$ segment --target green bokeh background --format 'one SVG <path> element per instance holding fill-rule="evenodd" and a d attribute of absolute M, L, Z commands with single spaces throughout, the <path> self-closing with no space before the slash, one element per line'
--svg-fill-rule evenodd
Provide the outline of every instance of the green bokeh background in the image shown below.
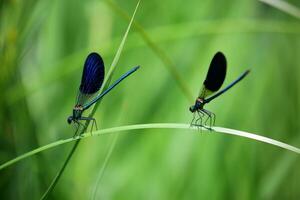
<path fill-rule="evenodd" d="M 225 84 L 229 83 L 246 69 L 251 69 L 250 75 L 226 94 L 212 102 L 206 107 L 217 115 L 216 125 L 256 133 L 300 147 L 300 78 L 300 20 L 258 1 L 249 0 L 239 1 L 193 0 L 189 1 L 157 0 L 148 1 L 143 0 L 136 16 L 136 21 L 140 23 L 153 42 L 171 59 L 189 91 L 196 98 L 214 52 L 223 51 L 229 61 Z M 0 112 L 0 159 L 2 163 L 33 149 L 57 140 L 73 136 L 74 127 L 68 125 L 66 119 L 71 113 L 80 81 L 83 63 L 88 53 L 95 51 L 101 54 L 108 70 L 128 23 L 106 1 L 94 0 L 35 1 L 1 0 L 0 5 Z M 247 139 L 220 134 L 195 132 L 180 130 L 164 130 L 154 129 L 131 131 L 120 135 L 98 188 L 97 199 L 300 199 L 300 160 L 298 155 L 276 147 Z M 142 65 L 141 69 L 104 98 L 95 115 L 100 128 L 142 123 L 189 123 L 193 116 L 187 109 L 195 101 L 178 86 L 178 80 L 170 72 L 163 62 L 144 40 L 134 27 L 130 33 L 113 78 L 115 79 L 133 66 Z M 73 144 L 67 144 L 41 153 L 0 171 L 0 199 L 40 199 L 64 161 Z M 114 135 L 106 135 L 99 137 L 90 137 L 82 141 L 50 198 L 55 199 L 90 199 L 99 173 Z M 116 0 L 116 4 L 128 14 L 132 14 L 137 0 Z M 299 1 L 287 1 L 299 7 Z"/>

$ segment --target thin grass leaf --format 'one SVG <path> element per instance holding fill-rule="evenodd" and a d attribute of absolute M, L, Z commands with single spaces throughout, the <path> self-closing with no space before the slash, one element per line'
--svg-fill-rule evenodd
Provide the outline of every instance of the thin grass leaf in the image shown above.
<path fill-rule="evenodd" d="M 107 77 L 108 77 L 104 82 L 105 87 L 102 88 L 107 88 L 108 86 L 109 85 L 105 83 L 111 82 L 110 81 L 116 66 L 119 59 L 124 46 L 126 40 L 130 29 L 133 22 L 133 20 L 140 3 L 140 0 L 139 0 L 137 4 L 133 14 L 129 22 L 127 29 L 115 56 L 113 60 Z M 110 157 L 114 149 L 118 136 L 117 134 L 113 139 L 113 141 L 109 146 L 109 150 L 106 155 L 105 160 L 101 168 L 98 177 L 97 175 L 97 179 L 95 187 L 93 193 L 93 199 L 97 198 L 96 197 L 98 185 L 100 184 L 101 179 L 103 175 Z M 94 114 L 99 104 L 97 102 L 91 114 L 92 115 Z M 101 90 L 100 94 L 102 92 Z"/>
<path fill-rule="evenodd" d="M 119 133 L 117 133 L 113 135 L 112 141 L 109 145 L 109 149 L 105 157 L 105 159 L 102 165 L 98 175 L 97 178 L 93 191 L 91 200 L 92 199 L 96 200 L 96 197 L 100 183 L 101 180 L 104 174 L 104 172 L 107 166 L 111 156 L 113 152 L 117 142 L 119 135 Z"/>
<path fill-rule="evenodd" d="M 133 24 L 133 26 L 153 52 L 157 55 L 164 64 L 164 65 L 177 83 L 179 87 L 182 91 L 183 93 L 189 101 L 193 101 L 193 96 L 191 91 L 190 91 L 188 86 L 187 86 L 185 81 L 181 76 L 174 63 L 173 62 L 165 52 L 157 45 L 155 43 L 151 38 L 146 32 L 144 28 L 137 22 L 135 21 Z M 105 0 L 105 1 L 112 9 L 113 10 L 122 17 L 127 20 L 131 19 L 130 18 L 127 13 L 114 2 L 110 0 Z"/>
<path fill-rule="evenodd" d="M 126 41 L 127 37 L 131 27 L 136 13 L 140 3 L 140 0 L 139 0 L 136 6 L 133 14 L 130 20 L 129 24 L 125 33 L 120 44 L 116 54 L 112 62 L 111 66 L 107 75 L 107 77 L 104 81 L 104 85 L 108 86 L 109 85 L 109 81 L 111 78 L 118 62 L 122 51 L 123 51 L 124 45 Z M 103 88 L 101 92 L 100 90 L 100 94 L 103 90 Z"/>
<path fill-rule="evenodd" d="M 131 19 L 126 31 L 119 46 L 116 54 L 114 58 L 109 71 L 106 77 L 107 77 L 104 81 L 103 85 L 98 93 L 102 93 L 103 90 L 107 88 L 110 82 L 112 76 L 120 57 L 122 51 L 126 40 L 130 29 L 137 10 L 139 6 L 140 1 L 138 1 Z M 67 157 L 62 167 L 56 175 L 48 188 L 41 198 L 42 199 L 47 199 L 50 193 L 52 192 L 60 178 L 64 171 L 67 165 L 74 154 L 74 153 L 78 146 L 80 141 L 80 138 L 77 139 L 75 143 Z M 93 109 L 89 115 L 90 119 L 92 117 L 96 111 L 98 106 L 101 101 L 100 99 L 95 105 Z M 86 121 L 86 122 L 83 129 L 82 130 L 79 134 L 79 136 L 81 136 L 87 129 L 89 125 L 90 121 Z"/>
<path fill-rule="evenodd" d="M 197 134 L 201 136 L 199 129 L 210 134 L 215 133 L 223 133 L 229 135 L 233 135 L 246 138 L 265 143 L 282 148 L 283 149 L 291 151 L 295 153 L 300 154 L 300 149 L 296 147 L 276 140 L 263 136 L 248 132 L 231 129 L 227 128 L 219 127 L 212 127 L 211 131 L 204 127 L 199 128 L 195 127 L 190 127 L 190 124 L 172 123 L 153 123 L 151 124 L 143 124 L 129 125 L 110 128 L 100 130 L 93 132 L 87 132 L 81 135 L 74 138 L 63 139 L 38 148 L 19 156 L 16 158 L 9 161 L 5 163 L 0 166 L 0 170 L 10 166 L 24 159 L 43 151 L 48 150 L 57 146 L 79 140 L 94 136 L 98 136 L 108 134 L 116 134 L 116 132 L 122 132 L 134 130 L 147 129 L 182 129 L 191 130 L 193 134 Z"/>
<path fill-rule="evenodd" d="M 259 199 L 274 199 L 274 195 L 276 195 L 276 191 L 280 190 L 281 185 L 283 181 L 288 175 L 291 171 L 292 167 L 297 165 L 298 156 L 294 154 L 288 154 L 287 152 L 280 157 L 282 158 L 278 158 L 278 161 L 274 162 L 272 165 L 272 170 L 267 171 L 261 179 L 261 181 L 259 185 L 259 190 L 258 194 Z"/>
<path fill-rule="evenodd" d="M 116 66 L 118 62 L 122 51 L 123 51 L 124 45 L 128 35 L 129 31 L 130 30 L 133 23 L 134 18 L 140 3 L 140 0 L 139 0 L 136 6 L 133 14 L 130 20 L 129 24 L 125 33 L 119 46 L 115 56 L 113 60 L 110 68 L 105 79 L 103 84 L 104 86 L 100 89 L 99 93 L 101 93 L 108 87 L 113 74 L 115 70 Z M 97 108 L 101 101 L 101 100 L 95 104 L 94 108 L 91 113 L 89 117 L 92 117 L 96 111 Z"/>
<path fill-rule="evenodd" d="M 279 0 L 258 0 L 260 1 L 267 4 L 280 10 L 290 15 L 300 19 L 300 9 L 293 5 L 285 1 Z"/>

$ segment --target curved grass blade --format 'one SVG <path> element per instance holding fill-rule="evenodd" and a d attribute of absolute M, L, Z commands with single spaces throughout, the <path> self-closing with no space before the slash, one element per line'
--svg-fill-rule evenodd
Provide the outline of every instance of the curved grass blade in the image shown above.
<path fill-rule="evenodd" d="M 107 77 L 104 81 L 99 93 L 102 93 L 103 90 L 107 88 L 110 82 L 113 73 L 115 69 L 121 54 L 130 29 L 137 10 L 139 6 L 140 2 L 139 0 L 136 6 L 130 22 L 125 33 L 114 58 L 112 64 L 106 77 Z M 73 155 L 78 146 L 80 141 L 80 137 L 79 137 L 76 141 L 70 152 L 67 157 L 62 167 L 57 174 L 46 191 L 41 198 L 42 199 L 47 199 L 52 190 L 53 190 L 64 171 L 66 167 Z M 101 101 L 100 99 L 95 105 L 93 108 L 92 112 L 90 113 L 89 117 L 92 117 L 96 111 L 98 106 Z M 90 121 L 85 122 L 85 126 L 79 134 L 79 136 L 81 136 L 86 130 L 89 125 Z"/>
<path fill-rule="evenodd" d="M 5 163 L 0 166 L 0 170 L 10 166 L 24 159 L 43 151 L 48 150 L 57 146 L 87 138 L 88 137 L 92 137 L 107 134 L 114 134 L 117 132 L 123 132 L 132 130 L 149 129 L 181 129 L 192 130 L 194 134 L 199 134 L 200 127 L 190 127 L 190 124 L 172 123 L 155 123 L 151 124 L 143 124 L 129 125 L 123 126 L 104 129 L 92 132 L 94 133 L 87 132 L 81 135 L 74 138 L 63 139 L 38 148 L 17 157 Z M 216 133 L 222 133 L 230 135 L 233 135 L 250 139 L 268 144 L 270 144 L 295 153 L 300 154 L 300 149 L 296 147 L 276 140 L 263 136 L 248 132 L 232 129 L 220 127 L 212 127 L 211 131 L 204 127 L 201 127 L 202 131 L 209 131 L 210 135 L 212 131 Z"/>
<path fill-rule="evenodd" d="M 279 0 L 258 0 L 260 1 L 276 8 L 290 15 L 300 19 L 300 9 L 293 5 L 285 1 Z"/>

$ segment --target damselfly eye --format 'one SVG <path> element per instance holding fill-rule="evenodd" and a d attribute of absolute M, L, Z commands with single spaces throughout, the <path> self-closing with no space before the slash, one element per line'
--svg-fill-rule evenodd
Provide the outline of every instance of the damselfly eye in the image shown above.
<path fill-rule="evenodd" d="M 73 117 L 71 116 L 69 116 L 67 120 L 68 124 L 71 124 L 72 120 L 73 122 Z"/>
<path fill-rule="evenodd" d="M 189 112 L 194 112 L 195 110 L 194 111 L 194 106 L 190 106 L 189 110 L 191 111 Z"/>

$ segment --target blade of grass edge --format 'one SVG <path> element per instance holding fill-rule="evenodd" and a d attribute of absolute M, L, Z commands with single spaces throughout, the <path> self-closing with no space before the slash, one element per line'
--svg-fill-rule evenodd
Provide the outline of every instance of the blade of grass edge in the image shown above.
<path fill-rule="evenodd" d="M 93 190 L 91 199 L 95 200 L 98 192 L 98 187 L 99 189 L 100 182 L 104 174 L 104 172 L 107 166 L 111 156 L 113 152 L 119 137 L 119 133 L 115 133 L 117 134 L 114 134 L 111 142 L 109 145 L 109 148 L 105 156 L 104 162 L 103 163 L 97 176 L 96 182 Z"/>
<path fill-rule="evenodd" d="M 118 61 L 121 53 L 120 49 L 123 49 L 125 42 L 131 26 L 134 22 L 135 23 L 133 20 L 136 13 L 138 7 L 140 3 L 140 0 L 139 0 L 137 4 L 134 12 L 131 18 L 129 18 L 129 25 L 124 35 L 121 43 L 115 56 L 113 60 L 109 71 L 108 74 L 109 79 L 104 80 L 104 85 L 106 85 L 106 81 L 110 81 Z M 109 145 L 109 149 L 106 154 L 104 162 L 101 167 L 100 170 L 99 174 L 98 174 L 96 182 L 92 195 L 92 199 L 95 199 L 97 191 L 97 189 L 105 170 L 108 162 L 116 144 L 116 143 L 118 136 L 117 134 L 113 139 L 111 144 Z M 97 104 L 93 107 L 97 108 L 98 106 Z M 94 109 L 92 113 L 93 115 L 94 113 Z M 129 17 L 129 15 L 125 14 Z M 108 83 L 107 86 L 105 87 L 108 87 Z"/>
<path fill-rule="evenodd" d="M 172 123 L 154 123 L 152 124 L 142 124 L 128 125 L 116 127 L 109 128 L 96 131 L 91 132 L 87 132 L 81 135 L 74 138 L 63 139 L 43 146 L 35 149 L 31 151 L 17 157 L 5 163 L 0 166 L 0 170 L 1 170 L 19 161 L 36 154 L 43 151 L 53 148 L 60 145 L 76 141 L 87 138 L 107 134 L 113 134 L 117 132 L 121 132 L 133 130 L 148 129 L 183 129 L 196 131 L 192 133 L 201 135 L 198 127 L 190 127 L 190 124 Z M 294 146 L 260 135 L 248 132 L 232 129 L 220 127 L 212 127 L 212 131 L 216 133 L 221 133 L 238 136 L 246 138 L 269 144 L 291 151 L 295 153 L 300 154 L 300 149 Z M 200 127 L 203 131 L 207 131 L 212 134 L 207 128 Z"/>
<path fill-rule="evenodd" d="M 300 19 L 300 9 L 293 5 L 285 1 L 279 0 L 258 0 L 264 3 L 269 5 L 270 6 L 277 8 L 277 9 L 290 15 Z"/>
<path fill-rule="evenodd" d="M 117 63 L 119 59 L 125 43 L 127 37 L 130 29 L 137 10 L 140 3 L 140 0 L 139 0 L 136 6 L 130 22 L 124 35 L 112 63 L 109 71 L 104 82 L 104 83 L 99 92 L 100 93 L 106 88 L 107 88 L 109 84 L 114 71 L 116 67 Z M 41 198 L 42 199 L 47 199 L 52 190 L 54 189 L 57 183 L 64 171 L 66 167 L 73 155 L 79 144 L 80 140 L 80 137 L 75 143 L 67 157 L 67 158 L 63 164 L 62 168 L 60 169 L 49 186 L 46 191 Z M 92 112 L 90 113 L 89 117 L 92 117 L 96 111 L 101 100 L 97 102 L 93 108 Z M 86 121 L 84 129 L 79 133 L 79 137 L 80 136 L 86 131 L 90 121 Z"/>
<path fill-rule="evenodd" d="M 129 32 L 133 23 L 134 18 L 139 6 L 141 0 L 139 0 L 136 6 L 133 14 L 130 19 L 129 24 L 125 33 L 119 46 L 115 56 L 113 60 L 107 75 L 107 79 L 106 77 L 103 84 L 105 86 L 101 88 L 99 93 L 100 93 L 105 89 L 107 88 L 110 82 L 112 76 L 115 70 L 116 66 L 118 62 L 122 51 L 127 38 Z M 98 104 L 97 102 L 91 114 L 92 115 L 94 114 L 100 102 Z"/>
<path fill-rule="evenodd" d="M 186 97 L 188 101 L 193 101 L 193 96 L 191 92 L 186 84 L 184 80 L 181 76 L 179 72 L 176 68 L 174 63 L 173 62 L 165 52 L 157 45 L 153 41 L 143 28 L 139 23 L 135 21 L 133 24 L 133 26 L 143 39 L 150 48 L 157 56 L 162 62 L 177 83 L 179 87 L 183 93 Z M 129 21 L 130 17 L 127 13 L 114 2 L 111 0 L 105 0 L 105 1 L 111 8 L 113 10 L 123 18 Z"/>

